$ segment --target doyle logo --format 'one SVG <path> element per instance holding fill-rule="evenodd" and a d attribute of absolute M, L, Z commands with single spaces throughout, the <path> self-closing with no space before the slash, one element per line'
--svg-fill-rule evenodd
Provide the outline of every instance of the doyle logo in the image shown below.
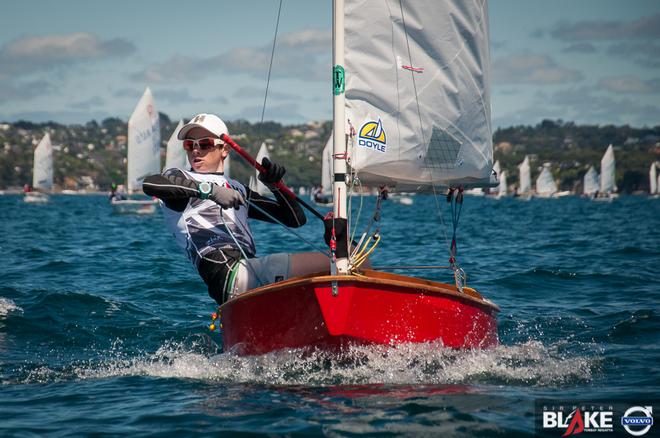
<path fill-rule="evenodd" d="M 358 140 L 358 145 L 370 149 L 383 153 L 386 153 L 386 135 L 382 125 L 382 121 L 379 117 L 377 122 L 373 121 L 369 121 L 362 125 L 359 131 Z"/>
<path fill-rule="evenodd" d="M 628 433 L 634 436 L 642 436 L 648 432 L 653 424 L 652 410 L 652 406 L 634 406 L 625 411 L 624 415 L 621 419 L 621 424 Z"/>
<path fill-rule="evenodd" d="M 542 425 L 543 429 L 556 429 L 563 430 L 562 437 L 577 435 L 586 432 L 613 432 L 613 408 L 610 406 L 592 406 L 560 405 L 558 406 L 544 406 L 542 414 Z"/>

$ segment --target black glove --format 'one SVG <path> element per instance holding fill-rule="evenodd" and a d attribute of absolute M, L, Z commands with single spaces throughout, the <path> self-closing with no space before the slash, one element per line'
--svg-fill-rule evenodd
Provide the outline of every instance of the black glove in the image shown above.
<path fill-rule="evenodd" d="M 332 235 L 333 221 L 335 230 L 336 248 L 335 254 L 337 258 L 348 258 L 347 235 L 347 219 L 343 218 L 338 218 L 332 219 L 324 219 L 324 237 L 325 241 L 329 246 Z"/>
<path fill-rule="evenodd" d="M 264 172 L 260 172 L 258 177 L 260 181 L 267 185 L 274 185 L 278 183 L 282 178 L 286 172 L 285 167 L 278 164 L 270 161 L 267 157 L 263 157 L 261 165 L 264 167 Z"/>
<path fill-rule="evenodd" d="M 233 209 L 238 209 L 241 205 L 245 205 L 245 202 L 241 193 L 234 189 L 221 186 L 217 184 L 213 184 L 212 191 L 207 198 L 215 202 L 219 205 L 224 209 L 235 208 Z"/>

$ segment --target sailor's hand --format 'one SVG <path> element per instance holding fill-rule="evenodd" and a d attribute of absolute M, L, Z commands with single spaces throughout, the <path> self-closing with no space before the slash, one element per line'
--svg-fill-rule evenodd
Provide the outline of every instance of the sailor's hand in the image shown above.
<path fill-rule="evenodd" d="M 278 183 L 282 178 L 286 172 L 285 167 L 276 163 L 272 162 L 266 157 L 264 157 L 261 164 L 264 168 L 264 172 L 260 172 L 258 177 L 264 184 L 269 185 L 274 185 Z"/>
<path fill-rule="evenodd" d="M 234 189 L 221 186 L 217 184 L 214 184 L 208 198 L 220 205 L 223 209 L 227 209 L 231 208 L 238 209 L 241 205 L 245 205 L 245 201 L 240 192 Z"/>

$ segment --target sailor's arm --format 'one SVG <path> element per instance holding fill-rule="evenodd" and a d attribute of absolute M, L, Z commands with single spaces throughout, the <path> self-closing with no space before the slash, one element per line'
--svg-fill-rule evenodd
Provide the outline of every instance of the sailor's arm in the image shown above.
<path fill-rule="evenodd" d="M 250 207 L 247 216 L 269 222 L 273 222 L 269 215 L 286 225 L 286 226 L 294 228 L 300 227 L 306 223 L 306 217 L 300 206 L 296 201 L 280 191 L 276 184 L 280 182 L 286 171 L 285 167 L 273 162 L 267 158 L 263 158 L 262 163 L 263 171 L 259 174 L 259 178 L 271 191 L 275 195 L 275 200 L 262 196 L 252 191 L 248 190 L 248 197 Z"/>
<path fill-rule="evenodd" d="M 143 183 L 143 190 L 147 195 L 154 196 L 162 200 L 168 208 L 179 212 L 183 211 L 186 207 L 190 198 L 194 198 L 209 199 L 215 202 L 223 208 L 238 208 L 245 203 L 241 194 L 235 189 L 221 186 L 217 184 L 205 182 L 200 183 L 188 177 L 178 169 L 171 169 L 160 175 L 153 175 L 146 178 Z"/>
<path fill-rule="evenodd" d="M 271 216 L 289 227 L 296 228 L 306 224 L 306 217 L 301 207 L 295 200 L 291 199 L 274 186 L 269 186 L 276 199 L 269 198 L 247 189 L 248 209 L 248 217 L 272 223 L 274 222 Z"/>
<path fill-rule="evenodd" d="M 186 177 L 184 173 L 176 169 L 170 169 L 164 173 L 148 176 L 144 179 L 142 187 L 145 194 L 156 197 L 163 201 L 168 208 L 177 211 L 183 211 L 191 197 L 200 198 L 197 182 L 192 179 Z"/>

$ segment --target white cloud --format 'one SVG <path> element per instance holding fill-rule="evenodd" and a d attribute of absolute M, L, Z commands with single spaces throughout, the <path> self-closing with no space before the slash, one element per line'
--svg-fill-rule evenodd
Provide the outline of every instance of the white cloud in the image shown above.
<path fill-rule="evenodd" d="M 98 108 L 104 106 L 105 102 L 100 96 L 95 96 L 88 99 L 78 102 L 71 104 L 70 107 L 76 109 L 87 110 L 91 108 Z"/>
<path fill-rule="evenodd" d="M 654 44 L 643 42 L 637 42 L 633 43 L 629 42 L 624 42 L 610 45 L 607 51 L 607 54 L 617 56 L 623 59 L 627 59 L 640 65 L 653 68 L 660 68 L 660 44 Z"/>
<path fill-rule="evenodd" d="M 6 102 L 11 101 L 16 101 L 33 99 L 43 95 L 51 93 L 54 89 L 53 85 L 45 81 L 40 80 L 24 82 L 4 81 L 0 79 L 0 101 Z"/>
<path fill-rule="evenodd" d="M 592 43 L 575 43 L 568 46 L 562 52 L 571 53 L 580 53 L 587 54 L 596 53 L 597 51 L 596 47 Z"/>
<path fill-rule="evenodd" d="M 136 50 L 133 44 L 123 39 L 101 40 L 97 37 L 89 33 L 78 32 L 69 34 L 55 34 L 44 36 L 23 37 L 12 41 L 0 48 L 0 74 L 28 73 L 37 73 L 44 70 L 77 62 L 124 56 L 131 54 Z"/>
<path fill-rule="evenodd" d="M 271 57 L 272 43 L 258 47 L 245 47 L 235 48 L 227 52 L 205 58 L 195 58 L 177 55 L 162 63 L 155 64 L 142 71 L 132 75 L 133 80 L 145 80 L 156 83 L 185 82 L 200 80 L 219 72 L 230 74 L 246 74 L 265 82 Z M 308 29 L 283 35 L 278 38 L 273 61 L 272 78 L 291 78 L 315 81 L 330 80 L 331 46 L 331 35 L 329 31 Z"/>
<path fill-rule="evenodd" d="M 494 84 L 518 84 L 522 83 L 539 85 L 560 84 L 570 82 L 576 82 L 581 80 L 583 76 L 579 71 L 562 67 L 555 62 L 550 56 L 534 54 L 514 54 L 495 59 L 492 64 L 493 78 Z"/>
<path fill-rule="evenodd" d="M 653 94 L 660 93 L 660 79 L 648 80 L 643 80 L 636 76 L 630 75 L 624 75 L 620 76 L 613 76 L 601 78 L 598 84 L 601 88 L 614 93 L 635 94 Z"/>
<path fill-rule="evenodd" d="M 549 94 L 539 92 L 529 100 L 526 106 L 506 114 L 500 113 L 494 115 L 493 125 L 501 127 L 523 124 L 535 124 L 544 119 L 560 119 L 575 122 L 579 124 L 614 124 L 619 125 L 628 124 L 632 126 L 657 126 L 660 119 L 660 107 L 643 103 L 637 99 L 623 98 L 618 98 L 598 92 L 596 87 L 567 87 L 555 93 Z"/>
<path fill-rule="evenodd" d="M 620 38 L 639 39 L 653 39 L 660 38 L 660 13 L 649 17 L 644 17 L 633 21 L 597 20 L 586 20 L 572 23 L 567 21 L 563 21 L 554 26 L 550 33 L 553 38 L 566 41 L 589 40 L 622 39 Z"/>

